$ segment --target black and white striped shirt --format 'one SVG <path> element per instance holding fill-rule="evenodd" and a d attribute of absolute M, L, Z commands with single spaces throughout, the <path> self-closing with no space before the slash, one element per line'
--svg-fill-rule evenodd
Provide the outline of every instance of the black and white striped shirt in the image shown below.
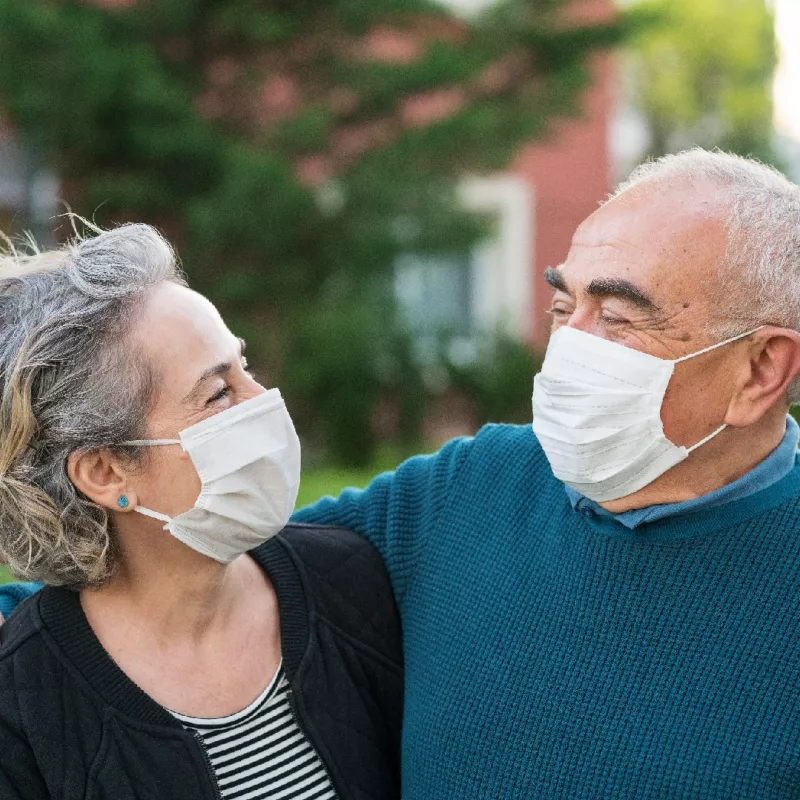
<path fill-rule="evenodd" d="M 322 762 L 296 721 L 289 702 L 289 685 L 281 665 L 267 689 L 248 707 L 230 716 L 215 719 L 195 718 L 171 712 L 188 729 L 198 733 L 208 754 L 224 800 L 334 800 L 335 793 L 326 769 Z"/>

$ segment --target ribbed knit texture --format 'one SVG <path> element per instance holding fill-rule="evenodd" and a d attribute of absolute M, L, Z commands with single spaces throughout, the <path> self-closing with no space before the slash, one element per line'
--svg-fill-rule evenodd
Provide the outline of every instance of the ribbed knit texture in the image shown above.
<path fill-rule="evenodd" d="M 363 491 L 350 490 L 298 513 L 296 519 L 345 525 L 367 535 L 386 558 L 403 619 L 406 662 L 406 700 L 403 773 L 405 800 L 458 800 L 482 798 L 800 798 L 800 467 L 766 490 L 717 508 L 628 529 L 611 519 L 585 517 L 571 508 L 562 484 L 555 480 L 530 427 L 488 426 L 474 439 L 451 442 L 437 456 L 413 458 Z"/>
<path fill-rule="evenodd" d="M 5 584 L 0 591 L 0 615 L 7 617 L 16 607 L 20 603 L 40 588 L 40 584 L 28 583 L 19 583 L 15 584 Z"/>

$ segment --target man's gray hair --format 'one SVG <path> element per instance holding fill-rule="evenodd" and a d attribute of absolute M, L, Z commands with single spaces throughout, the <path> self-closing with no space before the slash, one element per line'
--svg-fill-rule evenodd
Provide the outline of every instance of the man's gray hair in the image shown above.
<path fill-rule="evenodd" d="M 147 291 L 164 280 L 183 283 L 171 248 L 152 226 L 129 224 L 89 237 L 78 236 L 62 247 L 48 252 L 20 252 L 11 245 L 0 256 L 0 563 L 7 563 L 17 577 L 78 588 L 100 584 L 111 574 L 117 554 L 106 511 L 77 491 L 67 475 L 67 459 L 74 450 L 113 447 L 123 441 L 141 438 L 156 376 L 131 342 L 129 331 L 143 307 Z"/>
<path fill-rule="evenodd" d="M 693 186 L 710 183 L 719 187 L 718 199 L 724 209 L 728 238 L 727 248 L 719 271 L 720 312 L 718 319 L 710 321 L 713 336 L 723 339 L 762 324 L 772 324 L 800 331 L 800 188 L 774 168 L 754 160 L 731 154 L 696 148 L 641 164 L 614 192 L 612 199 L 631 189 L 654 181 Z M 791 403 L 800 403 L 800 378 L 790 386 L 789 397 Z"/>

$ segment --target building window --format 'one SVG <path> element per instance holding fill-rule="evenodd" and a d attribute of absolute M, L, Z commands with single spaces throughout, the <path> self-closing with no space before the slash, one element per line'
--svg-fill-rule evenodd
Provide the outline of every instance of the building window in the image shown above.
<path fill-rule="evenodd" d="M 467 253 L 430 256 L 409 253 L 397 260 L 395 271 L 394 290 L 402 316 L 417 340 L 421 355 L 434 355 L 442 338 L 450 339 L 461 353 L 469 354 L 469 343 L 481 334 L 499 331 L 525 342 L 530 338 L 533 301 L 534 237 L 533 233 L 534 211 L 532 188 L 523 178 L 511 175 L 467 178 L 461 185 L 461 196 L 466 208 L 487 216 L 493 221 L 491 237 Z"/>
<path fill-rule="evenodd" d="M 404 320 L 415 335 L 421 338 L 435 338 L 441 335 L 469 337 L 473 332 L 475 323 L 473 298 L 472 253 L 466 252 L 447 256 L 439 254 L 434 256 L 407 254 L 398 259 L 395 271 L 395 294 Z"/>

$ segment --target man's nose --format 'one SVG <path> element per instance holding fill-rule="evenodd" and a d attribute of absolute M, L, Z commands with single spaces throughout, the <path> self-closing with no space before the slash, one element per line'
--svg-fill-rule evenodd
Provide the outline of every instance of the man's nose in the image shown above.
<path fill-rule="evenodd" d="M 570 317 L 560 324 L 594 335 L 607 338 L 600 316 L 599 310 L 591 308 L 589 304 L 578 304 L 569 316 Z"/>

